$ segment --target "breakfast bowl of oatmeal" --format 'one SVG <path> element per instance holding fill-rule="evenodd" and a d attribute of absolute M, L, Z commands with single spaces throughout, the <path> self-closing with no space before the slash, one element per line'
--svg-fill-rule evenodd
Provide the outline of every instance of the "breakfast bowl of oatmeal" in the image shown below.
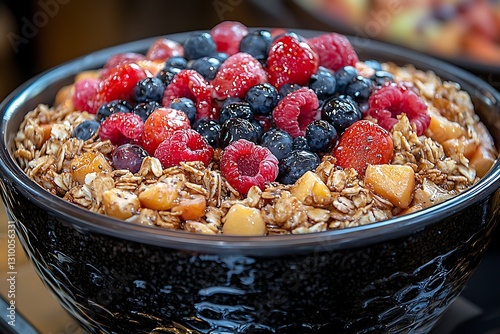
<path fill-rule="evenodd" d="M 500 164 L 497 159 L 500 136 L 500 94 L 480 79 L 451 65 L 405 49 L 330 32 L 249 28 L 237 22 L 222 22 L 210 30 L 175 34 L 142 40 L 99 51 L 47 71 L 18 88 L 1 104 L 2 132 L 0 149 L 2 198 L 22 244 L 42 281 L 85 330 L 94 333 L 429 333 L 449 305 L 458 297 L 480 262 L 492 238 L 499 216 Z"/>

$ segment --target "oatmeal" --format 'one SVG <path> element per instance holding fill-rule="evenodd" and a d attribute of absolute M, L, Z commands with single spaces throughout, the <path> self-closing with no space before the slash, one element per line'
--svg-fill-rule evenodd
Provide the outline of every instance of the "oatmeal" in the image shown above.
<path fill-rule="evenodd" d="M 290 34 L 275 36 L 269 30 L 247 31 L 224 43 L 208 32 L 192 34 L 184 44 L 159 38 L 146 54 L 132 53 L 113 55 L 102 69 L 79 73 L 73 85 L 61 89 L 53 106 L 41 105 L 27 114 L 15 138 L 15 157 L 28 176 L 49 192 L 85 209 L 133 223 L 206 234 L 250 235 L 303 234 L 364 225 L 423 209 L 452 197 L 474 185 L 488 172 L 498 156 L 492 138 L 475 113 L 469 95 L 455 83 L 443 81 L 433 73 L 419 70 L 410 65 L 400 67 L 393 64 L 361 61 L 344 36 L 330 33 L 305 40 Z"/>

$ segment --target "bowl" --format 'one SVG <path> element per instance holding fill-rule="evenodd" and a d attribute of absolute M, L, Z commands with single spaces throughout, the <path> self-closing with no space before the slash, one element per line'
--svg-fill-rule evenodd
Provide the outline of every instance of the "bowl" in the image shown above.
<path fill-rule="evenodd" d="M 13 157 L 15 134 L 25 114 L 39 103 L 51 104 L 58 90 L 72 81 L 75 74 L 81 71 L 100 67 L 111 54 L 128 51 L 145 52 L 156 37 L 102 50 L 69 62 L 37 76 L 14 91 L 0 106 L 2 116 L 0 145 L 1 193 L 10 219 L 14 222 L 19 240 L 43 282 L 69 313 L 86 330 L 93 333 L 424 333 L 431 331 L 449 305 L 458 297 L 480 262 L 493 236 L 500 214 L 500 162 L 475 186 L 446 201 L 421 211 L 360 227 L 301 235 L 289 235 L 261 237 L 209 236 L 131 224 L 79 208 L 49 193 L 33 182 L 19 167 Z M 458 68 L 420 54 L 379 42 L 350 38 L 361 59 L 389 60 L 401 65 L 410 63 L 423 70 L 432 70 L 445 79 L 458 82 L 471 96 L 481 118 L 495 137 L 497 148 L 500 142 L 500 94 L 480 79 Z M 184 41 L 187 32 L 165 36 L 176 41 Z M 296 29 L 302 36 L 311 37 L 321 32 Z"/>

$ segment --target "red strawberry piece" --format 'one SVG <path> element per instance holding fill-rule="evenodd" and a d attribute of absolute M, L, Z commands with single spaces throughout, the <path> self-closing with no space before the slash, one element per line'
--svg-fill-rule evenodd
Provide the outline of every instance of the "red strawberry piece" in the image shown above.
<path fill-rule="evenodd" d="M 147 72 L 138 65 L 134 63 L 124 62 L 115 67 L 110 69 L 106 77 L 103 78 L 100 83 L 96 93 L 96 102 L 99 106 L 107 102 L 114 100 L 121 100 L 132 101 L 133 97 L 133 93 L 136 83 L 147 77 Z"/>
<path fill-rule="evenodd" d="M 175 56 L 183 56 L 183 48 L 181 44 L 175 41 L 165 38 L 159 38 L 150 46 L 146 54 L 146 59 L 151 60 L 156 60 L 164 62 L 169 58 Z"/>
<path fill-rule="evenodd" d="M 190 129 L 190 123 L 186 114 L 182 111 L 170 108 L 161 107 L 153 111 L 149 116 L 144 124 L 144 133 L 142 139 L 142 147 L 151 155 L 153 155 L 159 144 L 163 142 L 173 131 L 183 129 Z"/>
<path fill-rule="evenodd" d="M 289 35 L 284 35 L 276 39 L 271 46 L 268 55 L 268 61 L 267 65 L 269 77 L 269 82 L 279 90 L 285 84 L 307 85 L 312 74 L 316 73 L 319 63 L 318 56 L 307 43 L 300 41 Z"/>
<path fill-rule="evenodd" d="M 197 113 L 196 115 L 197 119 L 203 118 L 207 118 L 211 119 L 215 118 L 212 107 L 212 88 L 210 85 L 201 74 L 194 70 L 188 70 L 183 70 L 175 76 L 170 84 L 165 89 L 162 102 L 163 106 L 169 106 L 173 100 L 184 97 L 193 100 L 196 105 Z"/>
<path fill-rule="evenodd" d="M 72 97 L 72 101 L 74 106 L 76 110 L 85 111 L 95 114 L 100 105 L 96 105 L 95 100 L 96 95 L 99 84 L 99 80 L 95 78 L 86 78 L 75 82 L 74 87 L 74 93 Z"/>
<path fill-rule="evenodd" d="M 317 96 L 312 90 L 306 87 L 302 87 L 296 91 L 289 94 L 279 101 L 273 112 L 273 117 L 275 125 L 279 128 L 289 133 L 293 137 L 304 136 L 308 125 L 316 119 L 319 113 L 318 109 L 319 103 Z"/>
<path fill-rule="evenodd" d="M 350 42 L 345 36 L 337 33 L 326 33 L 328 34 L 323 34 L 308 40 L 308 43 L 319 56 L 319 65 L 327 68 L 331 70 L 336 71 L 345 66 L 354 66 L 359 59 Z"/>
<path fill-rule="evenodd" d="M 259 61 L 250 55 L 242 52 L 233 55 L 224 61 L 218 71 L 213 81 L 212 79 L 213 94 L 216 99 L 223 100 L 229 97 L 233 97 L 244 98 L 248 90 L 255 85 L 261 83 L 265 83 L 268 81 L 266 72 Z"/>
<path fill-rule="evenodd" d="M 278 174 L 278 159 L 272 154 L 270 150 L 246 140 L 241 139 L 232 143 L 225 148 L 221 155 L 220 165 L 222 177 L 225 177 L 228 183 L 241 194 L 246 194 L 252 186 L 256 186 L 263 190 L 266 183 L 275 181 Z"/>
<path fill-rule="evenodd" d="M 144 123 L 141 117 L 132 113 L 119 112 L 110 115 L 100 124 L 99 136 L 101 140 L 110 140 L 113 144 L 118 145 L 140 141 L 142 135 L 144 130 Z"/>
<path fill-rule="evenodd" d="M 234 21 L 223 21 L 215 26 L 211 29 L 210 34 L 217 46 L 217 51 L 225 53 L 229 55 L 235 54 L 239 52 L 239 44 L 242 38 L 248 34 L 248 28 L 240 22 Z"/>
<path fill-rule="evenodd" d="M 417 135 L 423 135 L 430 123 L 430 116 L 427 111 L 427 106 L 417 94 L 402 84 L 388 84 L 372 93 L 368 100 L 368 114 L 378 120 L 378 124 L 389 132 L 398 121 L 396 116 L 404 112 L 409 120 L 416 128 Z"/>
<path fill-rule="evenodd" d="M 348 127 L 344 132 L 340 138 L 338 144 L 334 149 L 332 154 L 336 159 L 336 164 L 343 168 L 354 168 L 360 176 L 363 176 L 368 164 L 386 164 L 391 161 L 393 154 L 393 143 L 390 133 L 378 125 L 367 120 L 360 120 Z"/>
<path fill-rule="evenodd" d="M 160 144 L 155 151 L 154 156 L 159 159 L 165 169 L 166 168 L 178 165 L 182 162 L 201 161 L 206 167 L 211 161 L 214 154 L 214 150 L 200 134 L 194 130 L 190 129 L 184 129 L 182 130 L 177 130 L 169 134 Z"/>

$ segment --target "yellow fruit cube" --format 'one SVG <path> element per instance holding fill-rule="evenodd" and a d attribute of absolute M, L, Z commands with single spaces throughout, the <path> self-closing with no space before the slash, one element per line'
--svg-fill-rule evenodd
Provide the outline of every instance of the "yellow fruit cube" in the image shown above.
<path fill-rule="evenodd" d="M 206 201 L 205 196 L 196 194 L 194 195 L 190 195 L 187 197 L 183 197 L 179 198 L 178 202 L 179 203 L 172 208 L 172 212 L 180 212 L 180 216 L 182 220 L 197 220 L 205 215 L 206 205 Z"/>
<path fill-rule="evenodd" d="M 365 184 L 371 187 L 376 194 L 389 200 L 394 205 L 403 209 L 408 208 L 412 200 L 412 195 L 415 185 L 415 177 L 413 169 L 409 166 L 403 165 L 393 165 L 384 164 L 380 165 L 368 165 L 364 180 Z"/>
<path fill-rule="evenodd" d="M 86 152 L 72 160 L 71 165 L 71 173 L 75 181 L 83 185 L 85 182 L 85 176 L 90 173 L 109 172 L 113 171 L 111 166 L 102 153 L 98 152 Z"/>
<path fill-rule="evenodd" d="M 148 208 L 154 210 L 159 210 L 161 211 L 170 209 L 174 206 L 179 194 L 180 187 L 177 187 L 175 183 L 171 182 L 159 182 L 147 187 L 147 188 L 139 194 L 139 199 L 141 203 L 142 207 Z"/>
<path fill-rule="evenodd" d="M 266 234 L 266 225 L 259 209 L 249 207 L 239 204 L 234 204 L 223 218 L 223 226 L 222 228 L 223 234 L 228 235 L 253 236 L 261 236 Z"/>
<path fill-rule="evenodd" d="M 114 188 L 103 192 L 102 197 L 102 201 L 104 210 L 107 215 L 120 219 L 126 219 L 131 217 L 140 210 L 140 202 L 137 196 L 132 192 L 115 188 Z"/>
<path fill-rule="evenodd" d="M 321 179 L 318 174 L 317 174 L 312 171 L 308 171 L 299 178 L 294 185 L 291 190 L 291 194 L 304 204 L 309 205 L 313 203 L 320 205 L 328 205 L 332 200 L 330 191 L 328 187 Z"/>
<path fill-rule="evenodd" d="M 462 127 L 459 123 L 451 121 L 436 112 L 431 112 L 431 118 L 429 126 L 427 130 L 427 134 L 433 139 L 441 144 L 450 139 L 455 139 L 461 137 L 467 133 L 466 129 Z"/>
<path fill-rule="evenodd" d="M 482 177 L 486 175 L 486 174 L 490 169 L 494 163 L 496 159 L 495 153 L 484 144 L 480 144 L 472 156 L 469 161 L 469 166 L 476 169 L 476 174 L 478 177 Z"/>

